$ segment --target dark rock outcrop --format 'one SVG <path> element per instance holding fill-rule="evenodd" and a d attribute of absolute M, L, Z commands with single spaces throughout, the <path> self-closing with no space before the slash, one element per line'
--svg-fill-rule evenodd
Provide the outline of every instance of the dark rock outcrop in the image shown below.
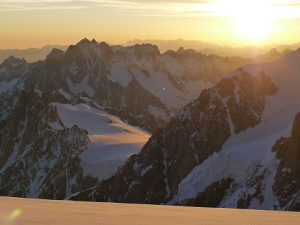
<path fill-rule="evenodd" d="M 300 198 L 300 139 L 300 112 L 295 117 L 292 130 L 291 137 L 282 137 L 278 140 L 276 142 L 271 151 L 276 151 L 276 158 L 281 160 L 277 168 L 277 172 L 275 178 L 275 182 L 273 185 L 273 190 L 279 201 L 281 207 L 285 206 L 289 203 L 287 210 L 293 210 L 300 211 L 300 206 L 299 202 Z"/>
<path fill-rule="evenodd" d="M 58 115 L 57 109 L 50 104 L 49 94 L 45 92 L 40 95 L 33 88 L 29 91 L 22 91 L 19 100 L 9 114 L 6 119 L 1 121 L 0 142 L 0 195 L 23 197 L 32 197 L 56 199 L 63 199 L 72 194 L 96 184 L 97 179 L 83 175 L 83 171 L 80 165 L 81 162 L 80 155 L 87 147 L 89 140 L 85 131 L 76 126 L 69 128 L 65 128 Z"/>

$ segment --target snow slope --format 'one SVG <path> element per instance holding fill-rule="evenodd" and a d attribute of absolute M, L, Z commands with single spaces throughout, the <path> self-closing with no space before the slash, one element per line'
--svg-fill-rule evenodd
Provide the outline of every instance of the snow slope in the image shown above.
<path fill-rule="evenodd" d="M 192 81 L 188 79 L 185 80 L 184 77 L 186 74 L 185 67 L 204 67 L 203 71 L 198 73 L 205 76 L 208 70 L 209 71 L 204 62 L 190 62 L 186 60 L 191 65 L 182 65 L 177 59 L 167 55 L 162 55 L 157 58 L 164 64 L 166 69 L 171 73 L 174 80 L 181 86 L 183 90 L 180 90 L 174 86 L 167 74 L 161 71 L 155 71 L 153 67 L 150 63 L 146 66 L 147 71 L 149 71 L 150 77 L 145 77 L 145 76 L 140 69 L 131 68 L 131 71 L 133 75 L 143 86 L 161 100 L 171 111 L 172 115 L 189 102 L 194 99 L 197 98 L 203 89 L 212 87 L 214 85 L 210 81 L 198 79 Z M 219 68 L 226 67 L 220 63 Z M 122 77 L 127 75 L 123 72 Z M 197 71 L 193 71 L 197 76 Z M 139 66 L 142 68 L 142 65 Z"/>
<path fill-rule="evenodd" d="M 73 106 L 69 104 L 51 103 L 57 107 L 58 112 L 62 121 L 66 127 L 71 127 L 75 125 L 87 131 L 89 135 L 88 136 L 91 141 L 87 150 L 81 155 L 83 171 L 85 175 L 89 174 L 97 177 L 101 180 L 107 178 L 117 171 L 117 168 L 125 162 L 129 156 L 140 151 L 143 146 L 148 140 L 150 136 L 146 131 L 129 125 L 120 120 L 118 117 L 111 115 L 104 111 L 97 109 L 85 104 L 80 104 Z"/>
<path fill-rule="evenodd" d="M 174 225 L 189 224 L 200 224 L 205 225 L 222 224 L 226 225 L 237 224 L 244 225 L 249 224 L 253 225 L 264 224 L 280 225 L 282 224 L 297 225 L 300 221 L 300 214 L 293 212 L 264 211 L 252 210 L 220 209 L 171 206 L 145 205 L 104 203 L 64 201 L 49 200 L 27 199 L 0 197 L 0 220 L 2 225 L 15 224 L 21 224 L 25 225 L 34 224 L 41 224 L 45 225 L 52 224 L 70 224 L 74 225 L 81 224 L 104 224 L 117 225 L 121 224 L 125 225 L 140 224 L 170 224 Z"/>

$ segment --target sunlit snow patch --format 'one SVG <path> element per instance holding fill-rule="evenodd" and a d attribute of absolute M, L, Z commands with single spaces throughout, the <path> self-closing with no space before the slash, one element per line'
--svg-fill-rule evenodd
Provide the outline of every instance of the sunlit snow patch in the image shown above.
<path fill-rule="evenodd" d="M 115 116 L 113 116 L 104 111 L 93 108 L 85 104 L 81 104 L 74 106 L 67 104 L 53 103 L 57 108 L 62 121 L 66 127 L 71 127 L 76 124 L 79 127 L 87 131 L 89 135 L 88 136 L 91 141 L 87 150 L 81 155 L 83 171 L 85 175 L 89 174 L 97 177 L 101 180 L 107 178 L 117 171 L 117 170 L 127 159 L 131 155 L 139 152 L 144 145 L 148 140 L 150 136 L 149 134 L 141 129 L 128 125 Z"/>

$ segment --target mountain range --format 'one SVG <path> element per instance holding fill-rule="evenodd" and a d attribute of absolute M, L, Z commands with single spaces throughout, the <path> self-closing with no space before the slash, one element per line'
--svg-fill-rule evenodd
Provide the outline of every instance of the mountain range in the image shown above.
<path fill-rule="evenodd" d="M 102 182 L 96 188 L 78 193 L 73 199 L 100 201 L 133 202 L 140 203 L 186 205 L 212 207 L 223 207 L 246 208 L 281 210 L 299 210 L 299 130 L 300 122 L 299 85 L 299 69 L 300 49 L 271 62 L 256 64 L 250 64 L 233 71 L 211 88 L 203 90 L 199 97 L 183 108 L 172 118 L 166 128 L 158 130 L 152 136 L 139 153 L 130 157 L 122 168 L 112 177 Z"/>
<path fill-rule="evenodd" d="M 215 56 L 205 56 L 192 50 L 170 51 L 162 55 L 156 46 L 148 44 L 126 47 L 109 45 L 83 39 L 78 44 L 69 47 L 66 52 L 54 48 L 47 56 L 45 60 L 32 63 L 10 56 L 0 66 L 0 119 L 1 123 L 0 142 L 0 191 L 1 195 L 62 199 L 110 176 L 133 154 L 139 152 L 150 136 L 157 129 L 166 125 L 171 117 L 184 105 L 197 96 L 205 88 L 213 85 L 232 68 L 232 64 L 239 63 L 232 59 L 226 59 Z M 91 184 L 86 186 L 86 180 L 90 180 Z"/>
<path fill-rule="evenodd" d="M 159 127 L 166 125 L 168 121 L 180 108 L 199 95 L 204 88 L 210 87 L 217 82 L 227 73 L 237 66 L 245 64 L 249 61 L 241 58 L 224 58 L 212 55 L 206 56 L 193 50 L 185 50 L 181 48 L 176 51 L 171 51 L 161 54 L 156 46 L 150 44 L 136 45 L 130 47 L 110 46 L 103 42 L 98 44 L 95 40 L 82 39 L 76 46 L 70 46 L 66 52 L 58 49 L 53 49 L 43 62 L 30 63 L 11 56 L 0 65 L 1 96 L 7 95 L 0 98 L 7 103 L 1 104 L 0 110 L 3 120 L 11 103 L 15 101 L 16 95 L 23 89 L 28 89 L 32 83 L 38 91 L 49 91 L 54 101 L 73 104 L 91 102 L 92 106 L 98 104 L 104 107 L 113 114 L 120 116 L 131 125 L 137 125 L 146 130 L 153 132 Z M 7 94 L 8 89 L 16 94 Z M 11 99 L 5 101 L 6 97 Z"/>
<path fill-rule="evenodd" d="M 62 45 L 46 45 L 41 48 L 37 48 L 19 49 L 1 49 L 0 52 L 0 63 L 1 63 L 6 59 L 11 56 L 22 59 L 24 58 L 26 61 L 31 63 L 35 62 L 39 60 L 44 60 L 49 53 L 50 53 L 53 48 L 57 48 L 62 50 L 65 51 L 70 46 Z"/>
<path fill-rule="evenodd" d="M 180 48 L 188 49 L 192 49 L 203 54 L 210 55 L 217 55 L 223 57 L 240 57 L 245 59 L 249 59 L 256 60 L 256 57 L 260 55 L 264 55 L 272 49 L 275 49 L 280 52 L 284 54 L 288 51 L 295 50 L 300 47 L 300 43 L 298 43 L 287 45 L 279 45 L 277 44 L 261 46 L 233 46 L 221 45 L 198 41 L 185 40 L 181 39 L 173 40 L 156 40 L 150 39 L 144 40 L 134 39 L 122 44 L 123 47 L 127 47 L 135 45 L 149 44 L 156 45 L 161 53 L 167 52 L 169 50 L 177 51 Z M 45 60 L 46 56 L 51 52 L 53 48 L 59 49 L 65 51 L 68 49 L 69 45 L 47 45 L 40 48 L 16 49 L 0 49 L 0 64 L 6 59 L 11 56 L 22 59 L 24 58 L 27 62 L 32 63 L 41 60 Z M 108 42 L 104 42 L 111 46 L 116 46 Z M 260 57 L 260 62 L 263 61 Z"/>
<path fill-rule="evenodd" d="M 259 55 L 263 55 L 271 49 L 276 48 L 279 52 L 283 52 L 287 49 L 294 50 L 298 49 L 300 47 L 300 43 L 298 43 L 287 45 L 276 44 L 268 45 L 257 46 L 253 45 L 245 46 L 233 46 L 217 44 L 210 43 L 193 40 L 186 40 L 182 39 L 172 40 L 148 39 L 144 40 L 135 39 L 127 42 L 125 46 L 138 44 L 149 43 L 158 46 L 161 52 L 164 52 L 170 50 L 176 50 L 181 47 L 188 49 L 193 49 L 204 54 L 210 55 L 211 54 L 218 55 L 224 57 L 235 57 L 250 58 L 254 59 Z"/>
<path fill-rule="evenodd" d="M 190 49 L 181 48 L 176 51 L 170 50 L 161 54 L 156 45 L 144 44 L 127 47 L 115 46 L 84 39 L 77 44 L 68 48 L 66 52 L 54 48 L 44 61 L 30 63 L 10 56 L 0 66 L 0 110 L 1 114 L 0 151 L 0 194 L 10 196 L 81 200 L 219 207 L 289 210 L 300 210 L 299 168 L 298 164 L 300 119 L 299 88 L 299 69 L 300 50 L 286 51 L 285 55 L 273 50 L 257 59 L 255 64 L 237 57 L 225 58 L 214 55 L 208 56 Z"/>

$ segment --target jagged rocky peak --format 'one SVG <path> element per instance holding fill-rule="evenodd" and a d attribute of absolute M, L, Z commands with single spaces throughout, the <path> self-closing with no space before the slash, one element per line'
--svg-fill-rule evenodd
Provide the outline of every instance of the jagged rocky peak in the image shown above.
<path fill-rule="evenodd" d="M 94 39 L 91 40 L 91 41 L 86 38 L 83 39 L 76 44 L 76 46 L 86 47 L 87 46 L 96 46 L 105 47 L 109 47 L 109 45 L 105 42 L 98 42 Z"/>
<path fill-rule="evenodd" d="M 81 40 L 75 45 L 70 45 L 66 52 L 66 55 L 72 56 L 70 55 L 76 55 L 76 51 L 77 53 L 79 49 L 82 48 L 83 48 L 90 45 L 92 43 L 86 38 L 85 38 Z"/>
<path fill-rule="evenodd" d="M 99 44 L 94 38 L 91 42 L 86 38 L 84 38 L 75 45 L 70 45 L 65 54 L 68 59 L 76 59 L 76 61 L 86 61 L 90 58 L 92 58 L 94 62 L 101 60 L 110 61 L 113 55 L 113 52 L 111 48 L 107 43 L 103 42 L 99 42 Z"/>
<path fill-rule="evenodd" d="M 182 47 L 180 47 L 177 51 L 176 53 L 179 54 L 181 54 L 186 50 Z"/>
<path fill-rule="evenodd" d="M 277 50 L 276 48 L 272 48 L 269 53 L 272 54 L 278 54 L 279 55 L 280 54 Z"/>
<path fill-rule="evenodd" d="M 286 49 L 282 51 L 282 54 L 285 55 L 290 53 L 294 51 L 290 49 Z"/>
<path fill-rule="evenodd" d="M 283 53 L 279 53 L 276 48 L 274 48 L 270 50 L 268 54 L 269 54 L 269 57 L 265 60 L 267 61 L 271 61 L 283 55 Z"/>
<path fill-rule="evenodd" d="M 58 59 L 62 57 L 63 55 L 64 57 L 65 52 L 59 49 L 55 48 L 47 55 L 46 60 L 55 59 L 57 60 Z"/>
<path fill-rule="evenodd" d="M 30 64 L 27 63 L 25 59 L 20 59 L 13 56 L 11 56 L 5 60 L 4 61 L 0 66 L 0 82 L 4 81 L 9 82 L 14 79 L 22 77 L 25 73 L 26 74 L 28 67 Z M 0 107 L 1 109 L 1 105 Z"/>
<path fill-rule="evenodd" d="M 200 62 L 204 60 L 209 61 L 211 59 L 215 58 L 216 60 L 216 61 L 221 59 L 221 57 L 212 54 L 208 56 L 199 51 L 197 51 L 193 49 L 187 49 L 180 48 L 177 52 L 178 55 L 181 60 L 191 59 L 196 60 L 194 59 L 198 60 L 194 62 L 200 61 Z M 240 63 L 239 65 L 241 65 Z"/>
<path fill-rule="evenodd" d="M 18 65 L 23 64 L 21 65 L 27 64 L 26 60 L 24 58 L 22 59 L 17 58 L 13 56 L 8 57 L 10 58 L 5 59 L 3 63 L 0 66 L 0 68 L 3 68 L 10 69 Z"/>
<path fill-rule="evenodd" d="M 229 114 L 231 118 L 232 122 L 234 126 L 234 132 L 238 133 L 256 125 L 261 122 L 261 116 L 266 104 L 266 96 L 271 96 L 275 94 L 278 89 L 272 81 L 270 77 L 265 74 L 264 72 L 260 72 L 257 76 L 254 77 L 240 69 L 240 74 L 234 76 L 229 79 L 224 79 L 216 85 L 216 88 L 221 97 L 227 99 L 227 104 L 229 107 Z M 242 117 L 239 115 L 245 115 Z"/>
<path fill-rule="evenodd" d="M 172 57 L 172 58 L 176 58 L 177 56 L 177 52 L 176 52 L 173 50 L 167 50 L 167 51 L 162 54 L 164 55 L 168 55 Z"/>
<path fill-rule="evenodd" d="M 157 46 L 156 45 L 148 44 L 137 44 L 135 45 L 130 47 L 130 50 L 138 57 L 146 56 L 155 57 L 160 55 L 160 52 Z"/>
<path fill-rule="evenodd" d="M 105 42 L 101 42 L 97 45 L 99 50 L 100 51 L 103 58 L 107 60 L 111 60 L 113 56 L 113 51 L 110 45 Z"/>
<path fill-rule="evenodd" d="M 299 211 L 300 209 L 300 163 L 299 165 L 300 159 L 300 112 L 295 117 L 292 130 L 290 137 L 282 137 L 278 140 L 276 142 L 272 149 L 273 152 L 276 152 L 276 158 L 281 160 L 277 168 L 276 176 L 275 177 L 275 181 L 272 187 L 275 194 L 279 201 L 280 207 L 285 207 L 289 202 L 290 204 L 287 209 L 290 210 L 295 210 Z"/>
<path fill-rule="evenodd" d="M 180 54 L 182 59 L 191 57 L 194 58 L 198 56 L 202 56 L 202 53 L 196 51 L 192 49 L 187 49 L 185 50 Z"/>
<path fill-rule="evenodd" d="M 86 38 L 85 38 L 81 40 L 76 44 L 79 45 L 85 45 L 90 43 L 90 41 Z"/>
<path fill-rule="evenodd" d="M 238 133 L 256 125 L 260 122 L 261 118 L 260 117 L 265 107 L 266 100 L 266 96 L 274 95 L 278 90 L 274 83 L 272 82 L 270 77 L 263 72 L 261 72 L 256 76 L 252 76 L 241 68 L 236 72 L 238 73 L 230 77 L 224 78 L 219 82 L 213 88 L 204 90 L 200 95 L 198 99 L 188 105 L 184 109 L 180 111 L 176 117 L 181 120 L 193 119 L 195 113 L 195 109 L 202 111 L 213 112 L 219 110 L 223 111 L 221 115 L 227 115 L 230 122 L 231 121 L 230 127 L 234 133 Z M 224 112 L 224 107 L 228 108 Z M 238 116 L 240 115 L 245 115 L 245 117 Z M 225 129 L 223 128 L 219 130 Z"/>
<path fill-rule="evenodd" d="M 97 41 L 94 39 L 92 39 L 91 43 L 96 44 L 97 44 Z"/>

